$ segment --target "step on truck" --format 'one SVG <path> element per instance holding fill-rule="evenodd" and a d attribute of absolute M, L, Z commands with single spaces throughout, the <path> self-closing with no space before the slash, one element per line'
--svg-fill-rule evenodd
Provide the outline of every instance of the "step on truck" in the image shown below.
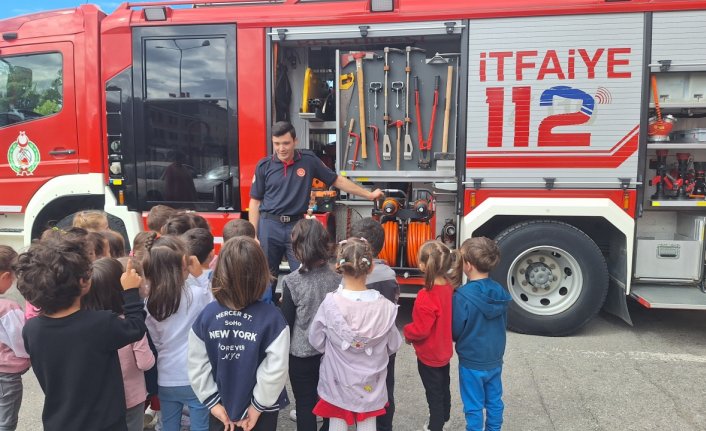
<path fill-rule="evenodd" d="M 217 238 L 225 221 L 247 216 L 250 186 L 257 160 L 271 153 L 270 128 L 275 121 L 290 120 L 298 131 L 301 147 L 314 152 L 335 171 L 367 187 L 385 189 L 385 199 L 372 203 L 315 185 L 309 207 L 340 241 L 348 235 L 351 223 L 363 217 L 374 216 L 383 224 L 386 242 L 381 255 L 396 271 L 405 295 L 413 295 L 421 284 L 416 255 L 421 243 L 435 237 L 454 247 L 473 235 L 495 238 L 503 258 L 491 275 L 508 289 L 513 299 L 508 316 L 511 330 L 542 335 L 574 334 L 604 308 L 629 322 L 628 297 L 649 308 L 705 309 L 704 256 L 706 134 L 706 1 L 654 0 L 561 0 L 476 2 L 409 0 L 212 0 L 207 2 L 167 1 L 124 3 L 107 15 L 92 4 L 0 20 L 0 242 L 22 248 L 49 226 L 65 224 L 76 211 L 91 208 L 107 211 L 113 227 L 131 238 L 144 227 L 144 214 L 157 203 L 201 212 L 209 220 Z M 169 170 L 181 172 L 182 180 L 175 184 Z"/>

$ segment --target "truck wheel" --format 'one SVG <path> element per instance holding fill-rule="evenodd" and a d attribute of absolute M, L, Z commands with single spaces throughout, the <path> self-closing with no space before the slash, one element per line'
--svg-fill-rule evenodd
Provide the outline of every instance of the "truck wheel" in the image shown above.
<path fill-rule="evenodd" d="M 492 278 L 505 285 L 513 299 L 508 311 L 508 326 L 511 330 L 522 333 L 550 336 L 562 336 L 574 333 L 594 317 L 603 305 L 608 291 L 608 274 L 606 262 L 601 252 L 593 240 L 580 230 L 563 222 L 548 220 L 539 220 L 515 224 L 496 236 L 496 240 L 501 252 L 501 261 L 491 274 Z"/>

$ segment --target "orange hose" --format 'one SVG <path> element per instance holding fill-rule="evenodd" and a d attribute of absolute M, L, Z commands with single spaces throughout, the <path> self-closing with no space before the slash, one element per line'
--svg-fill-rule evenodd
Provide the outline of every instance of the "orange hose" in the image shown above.
<path fill-rule="evenodd" d="M 431 225 L 427 222 L 411 222 L 408 224 L 407 245 L 407 252 L 406 250 L 407 264 L 410 267 L 418 267 L 418 255 L 420 247 L 427 241 L 433 239 L 431 229 Z"/>
<path fill-rule="evenodd" d="M 408 224 L 407 247 L 407 266 L 412 267 L 417 267 L 417 263 L 418 243 L 418 238 L 417 234 L 418 228 L 418 222 L 411 222 Z"/>
<path fill-rule="evenodd" d="M 386 261 L 389 266 L 397 266 L 397 258 L 399 239 L 399 227 L 397 222 L 393 221 L 389 221 L 384 223 L 383 222 L 384 236 L 384 241 L 383 248 L 379 256 L 382 259 Z"/>

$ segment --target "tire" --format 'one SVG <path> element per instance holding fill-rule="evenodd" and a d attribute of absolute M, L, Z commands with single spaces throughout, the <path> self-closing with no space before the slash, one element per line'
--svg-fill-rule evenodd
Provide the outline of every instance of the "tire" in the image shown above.
<path fill-rule="evenodd" d="M 550 220 L 537 220 L 516 224 L 506 229 L 495 238 L 501 252 L 501 260 L 490 276 L 506 287 L 513 299 L 508 310 L 508 328 L 516 332 L 548 336 L 565 336 L 576 332 L 593 318 L 601 309 L 608 291 L 608 271 L 604 257 L 593 240 L 580 230 L 566 223 Z"/>

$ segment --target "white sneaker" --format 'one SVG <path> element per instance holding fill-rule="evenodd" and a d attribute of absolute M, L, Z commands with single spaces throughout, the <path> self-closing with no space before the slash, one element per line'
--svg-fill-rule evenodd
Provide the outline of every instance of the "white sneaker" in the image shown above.
<path fill-rule="evenodd" d="M 289 416 L 292 421 L 296 422 L 297 418 L 297 416 L 295 408 L 294 408 L 290 410 Z M 322 423 L 323 422 L 323 418 L 318 416 L 316 416 L 316 420 L 318 423 Z"/>
<path fill-rule="evenodd" d="M 430 431 L 428 427 L 429 422 L 425 422 L 424 427 L 423 425 L 422 431 Z M 449 430 L 448 425 L 449 425 L 448 421 L 446 422 L 445 422 L 442 429 L 444 430 L 442 431 L 447 431 Z"/>
<path fill-rule="evenodd" d="M 145 412 L 144 417 L 144 429 L 154 429 L 157 424 L 159 420 L 159 411 L 156 411 L 148 407 Z"/>

